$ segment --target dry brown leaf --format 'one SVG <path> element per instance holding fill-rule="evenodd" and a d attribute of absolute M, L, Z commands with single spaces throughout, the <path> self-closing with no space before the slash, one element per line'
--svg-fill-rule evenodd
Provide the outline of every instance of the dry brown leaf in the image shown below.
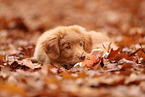
<path fill-rule="evenodd" d="M 2 64 L 2 66 L 3 66 L 5 62 L 4 61 L 5 55 L 1 55 L 0 53 L 0 68 Z"/>
<path fill-rule="evenodd" d="M 37 63 L 32 63 L 31 60 L 24 59 L 22 62 L 22 64 L 32 69 L 41 68 L 41 64 Z"/>
<path fill-rule="evenodd" d="M 145 0 L 108 0 L 108 3 L 104 0 L 87 0 L 89 1 L 81 0 L 61 0 L 63 1 L 55 0 L 37 0 L 37 2 L 34 0 L 22 0 L 24 1 L 16 0 L 0 0 L 0 54 L 4 52 L 7 56 L 6 58 L 0 57 L 0 96 L 5 96 L 2 94 L 9 94 L 4 97 L 18 96 L 22 96 L 41 97 L 45 96 L 56 97 L 106 97 L 135 97 L 144 97 L 145 85 L 144 81 L 145 71 L 145 60 L 143 47 L 145 43 L 145 10 Z M 74 24 L 80 25 L 88 29 L 107 32 L 106 33 L 120 45 L 117 46 L 128 47 L 127 50 L 123 48 L 123 53 L 122 49 L 118 48 L 118 50 L 111 50 L 108 59 L 105 58 L 91 69 L 86 68 L 76 68 L 72 66 L 66 66 L 58 68 L 49 64 L 44 64 L 42 68 L 38 68 L 41 70 L 35 70 L 36 65 L 28 61 L 24 62 L 24 65 L 21 60 L 26 58 L 30 58 L 33 54 L 34 49 L 36 41 L 42 32 L 59 25 L 69 25 Z M 110 49 L 111 42 L 108 47 L 104 48 L 108 51 L 109 47 Z M 10 82 L 16 84 L 16 87 L 12 86 L 14 84 L 7 84 Z M 10 59 L 11 54 L 16 57 Z M 24 91 L 26 95 L 22 93 L 23 89 L 27 91 Z M 143 44 L 142 45 L 141 49 L 139 44 Z M 101 67 L 99 70 L 97 66 Z M 18 51 L 17 48 L 21 48 Z M 134 53 L 133 50 L 137 50 Z M 107 60 L 111 60 L 111 62 Z"/>
<path fill-rule="evenodd" d="M 10 65 L 11 70 L 15 70 L 21 68 L 21 65 L 17 63 L 19 62 L 15 61 Z"/>
<path fill-rule="evenodd" d="M 111 49 L 111 50 L 107 58 L 107 59 L 111 59 L 118 54 L 119 54 L 119 53 L 122 49 L 122 47 L 120 47 L 116 50 Z"/>
<path fill-rule="evenodd" d="M 130 64 L 123 64 L 121 70 L 120 69 L 120 74 L 126 76 L 130 75 L 133 71 L 132 70 L 133 66 Z"/>
<path fill-rule="evenodd" d="M 144 63 L 145 61 L 145 49 L 142 49 L 138 51 L 137 54 L 139 57 L 143 58 L 142 62 Z"/>

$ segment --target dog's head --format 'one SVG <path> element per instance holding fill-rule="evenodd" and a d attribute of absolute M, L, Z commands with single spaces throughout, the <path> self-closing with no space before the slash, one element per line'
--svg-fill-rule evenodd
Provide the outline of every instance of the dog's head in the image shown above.
<path fill-rule="evenodd" d="M 43 41 L 42 46 L 44 50 L 49 57 L 51 61 L 56 62 L 62 64 L 71 65 L 69 64 L 74 65 L 76 63 L 81 61 L 84 60 L 85 56 L 86 53 L 90 53 L 92 49 L 92 41 L 91 36 L 89 36 L 85 29 L 79 26 L 70 26 L 66 27 L 59 27 L 52 30 L 51 31 L 49 35 L 45 41 Z"/>

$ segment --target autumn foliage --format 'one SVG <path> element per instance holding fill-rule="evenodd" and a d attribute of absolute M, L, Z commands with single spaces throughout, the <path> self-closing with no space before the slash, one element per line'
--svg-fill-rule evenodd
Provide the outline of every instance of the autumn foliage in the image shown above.
<path fill-rule="evenodd" d="M 56 0 L 23 0 L 25 1 L 17 0 L 1 0 L 0 3 L 0 97 L 68 97 L 144 97 L 145 93 L 145 17 L 145 5 L 145 1 L 141 0 L 97 0 Z M 78 67 L 73 67 L 68 68 L 64 66 L 58 68 L 51 64 L 47 64 L 33 63 L 27 59 L 32 57 L 34 52 L 36 41 L 41 34 L 48 29 L 61 25 L 71 25 L 73 24 L 77 24 L 82 26 L 89 30 L 89 29 L 99 31 L 106 33 L 115 41 L 118 46 L 118 49 L 112 49 L 110 43 L 110 47 L 106 50 L 108 51 L 108 56 L 102 56 L 95 60 L 94 63 L 88 66 Z"/>

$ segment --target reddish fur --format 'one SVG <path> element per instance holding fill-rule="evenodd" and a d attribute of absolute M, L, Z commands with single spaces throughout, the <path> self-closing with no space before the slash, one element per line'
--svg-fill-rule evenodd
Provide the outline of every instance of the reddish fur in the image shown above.
<path fill-rule="evenodd" d="M 110 42 L 110 39 L 105 35 L 104 37 L 104 34 L 97 34 L 97 32 L 88 32 L 82 27 L 78 26 L 74 25 L 76 26 L 72 26 L 64 27 L 65 26 L 58 27 L 54 29 L 50 30 L 46 32 L 40 37 L 36 46 L 35 52 L 34 54 L 34 58 L 39 61 L 42 62 L 48 63 L 53 62 L 54 64 L 65 65 L 63 64 L 68 65 L 73 64 L 73 65 L 78 62 L 83 61 L 78 57 L 83 54 L 90 53 L 93 48 L 98 48 L 99 45 L 99 48 L 102 48 L 101 44 L 104 43 L 106 43 L 105 44 Z M 72 48 L 70 49 L 66 49 L 67 46 L 69 46 Z M 80 43 L 82 43 L 82 46 L 80 46 Z M 103 37 L 105 38 L 102 38 Z"/>

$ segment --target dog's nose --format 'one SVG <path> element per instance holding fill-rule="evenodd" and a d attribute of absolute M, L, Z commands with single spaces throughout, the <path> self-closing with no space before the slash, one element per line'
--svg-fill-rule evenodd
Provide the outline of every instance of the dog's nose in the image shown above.
<path fill-rule="evenodd" d="M 85 58 L 85 55 L 83 54 L 78 57 L 78 58 L 82 60 L 82 62 Z"/>

